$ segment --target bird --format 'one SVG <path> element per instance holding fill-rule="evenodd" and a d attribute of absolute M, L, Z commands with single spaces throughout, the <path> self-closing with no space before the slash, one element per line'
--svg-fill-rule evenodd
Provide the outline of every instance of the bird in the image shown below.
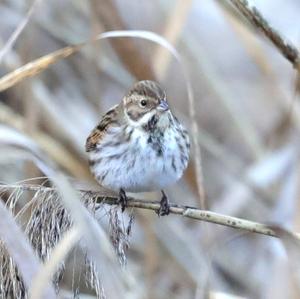
<path fill-rule="evenodd" d="M 135 83 L 123 98 L 119 104 L 114 106 L 105 113 L 98 124 L 91 132 L 87 138 L 85 148 L 88 155 L 88 160 L 90 169 L 97 182 L 102 186 L 118 193 L 121 206 L 123 212 L 128 202 L 127 192 L 133 193 L 157 191 L 161 190 L 162 196 L 157 214 L 161 216 L 170 214 L 170 203 L 163 189 L 176 183 L 182 176 L 188 164 L 189 159 L 190 145 L 188 132 L 172 112 L 169 106 L 165 92 L 158 82 L 144 80 Z"/>

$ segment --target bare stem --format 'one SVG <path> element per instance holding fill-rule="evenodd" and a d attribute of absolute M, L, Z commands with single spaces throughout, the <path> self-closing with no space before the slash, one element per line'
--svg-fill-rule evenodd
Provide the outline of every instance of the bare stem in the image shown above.
<path fill-rule="evenodd" d="M 275 46 L 293 65 L 297 69 L 299 69 L 300 63 L 300 57 L 299 52 L 295 46 L 284 38 L 278 31 L 271 27 L 267 20 L 263 16 L 257 8 L 253 6 L 250 6 L 247 0 L 229 0 L 246 18 L 246 19 L 262 32 Z"/>
<path fill-rule="evenodd" d="M 171 203 L 170 210 L 171 214 L 179 215 L 193 219 L 217 224 L 233 228 L 274 237 L 279 237 L 278 234 L 267 225 L 260 223 L 217 213 L 205 210 L 198 209 L 194 207 L 172 204 Z M 119 199 L 117 195 L 107 190 L 96 191 L 82 190 L 76 190 L 83 196 L 91 196 L 95 198 L 96 202 L 111 205 L 119 205 Z M 0 184 L 0 189 L 4 190 L 17 189 L 27 191 L 57 192 L 55 188 L 24 184 L 18 185 L 10 185 Z M 159 201 L 149 201 L 130 198 L 128 202 L 128 207 L 158 211 L 160 207 Z M 297 233 L 291 233 L 295 238 L 300 240 L 300 235 Z"/>

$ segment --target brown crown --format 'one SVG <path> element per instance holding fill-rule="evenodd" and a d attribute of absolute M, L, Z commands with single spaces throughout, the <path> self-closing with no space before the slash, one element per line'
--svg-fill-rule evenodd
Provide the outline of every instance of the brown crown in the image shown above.
<path fill-rule="evenodd" d="M 134 85 L 130 91 L 129 92 L 128 96 L 135 94 L 150 97 L 158 99 L 164 99 L 167 97 L 166 96 L 165 92 L 157 82 L 152 81 L 148 80 L 143 80 L 145 81 L 140 81 L 134 84 Z"/>

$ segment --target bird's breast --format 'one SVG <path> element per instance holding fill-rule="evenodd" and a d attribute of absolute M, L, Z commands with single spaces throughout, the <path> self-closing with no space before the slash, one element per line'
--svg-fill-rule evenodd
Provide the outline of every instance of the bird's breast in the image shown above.
<path fill-rule="evenodd" d="M 147 134 L 143 131 L 127 127 L 123 130 L 124 136 L 120 136 L 120 131 L 113 134 L 108 140 L 104 140 L 102 145 L 94 155 L 91 160 L 93 164 L 91 168 L 97 179 L 103 186 L 115 190 L 123 187 L 126 191 L 135 192 L 143 192 L 161 189 L 175 182 L 181 177 L 183 172 L 187 165 L 188 157 L 188 150 L 184 145 L 184 141 L 176 130 L 157 131 Z M 124 137 L 130 135 L 129 139 Z"/>

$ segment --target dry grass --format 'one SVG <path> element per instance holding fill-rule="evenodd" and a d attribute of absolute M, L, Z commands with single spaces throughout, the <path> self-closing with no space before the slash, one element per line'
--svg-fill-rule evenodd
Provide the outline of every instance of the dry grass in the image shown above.
<path fill-rule="evenodd" d="M 1 17 L 0 24 L 0 122 L 0 179 L 8 188 L 1 188 L 1 199 L 5 204 L 0 210 L 0 240 L 0 297 L 7 298 L 54 298 L 53 291 L 60 297 L 75 298 L 225 298 L 299 298 L 299 245 L 298 236 L 282 228 L 299 231 L 298 211 L 299 177 L 299 104 L 297 100 L 299 87 L 291 64 L 298 70 L 297 34 L 294 29 L 300 27 L 296 13 L 299 6 L 295 0 L 284 3 L 262 3 L 255 0 L 256 9 L 243 0 L 214 1 L 177 3 L 174 7 L 169 1 L 73 1 L 36 1 L 26 2 L 5 0 L 0 5 Z M 88 170 L 83 146 L 86 137 L 106 109 L 117 103 L 134 80 L 158 78 L 166 88 L 172 108 L 188 127 L 194 142 L 189 171 L 181 182 L 167 190 L 173 202 L 186 206 L 206 206 L 213 213 L 173 206 L 173 212 L 192 218 L 225 215 L 224 222 L 242 219 L 276 226 L 260 226 L 268 234 L 279 236 L 281 241 L 212 224 L 200 225 L 197 221 L 176 215 L 157 219 L 149 210 L 158 208 L 146 194 L 143 202 L 141 194 L 132 204 L 136 209 L 122 214 L 115 205 L 95 204 L 99 196 L 94 192 L 98 187 L 92 180 Z M 16 184 L 30 183 L 45 186 L 35 191 L 12 187 Z M 284 26 L 287 19 L 295 26 Z M 289 260 L 281 253 L 285 247 Z M 92 191 L 77 193 L 78 188 Z M 139 209 L 148 205 L 146 212 Z"/>

